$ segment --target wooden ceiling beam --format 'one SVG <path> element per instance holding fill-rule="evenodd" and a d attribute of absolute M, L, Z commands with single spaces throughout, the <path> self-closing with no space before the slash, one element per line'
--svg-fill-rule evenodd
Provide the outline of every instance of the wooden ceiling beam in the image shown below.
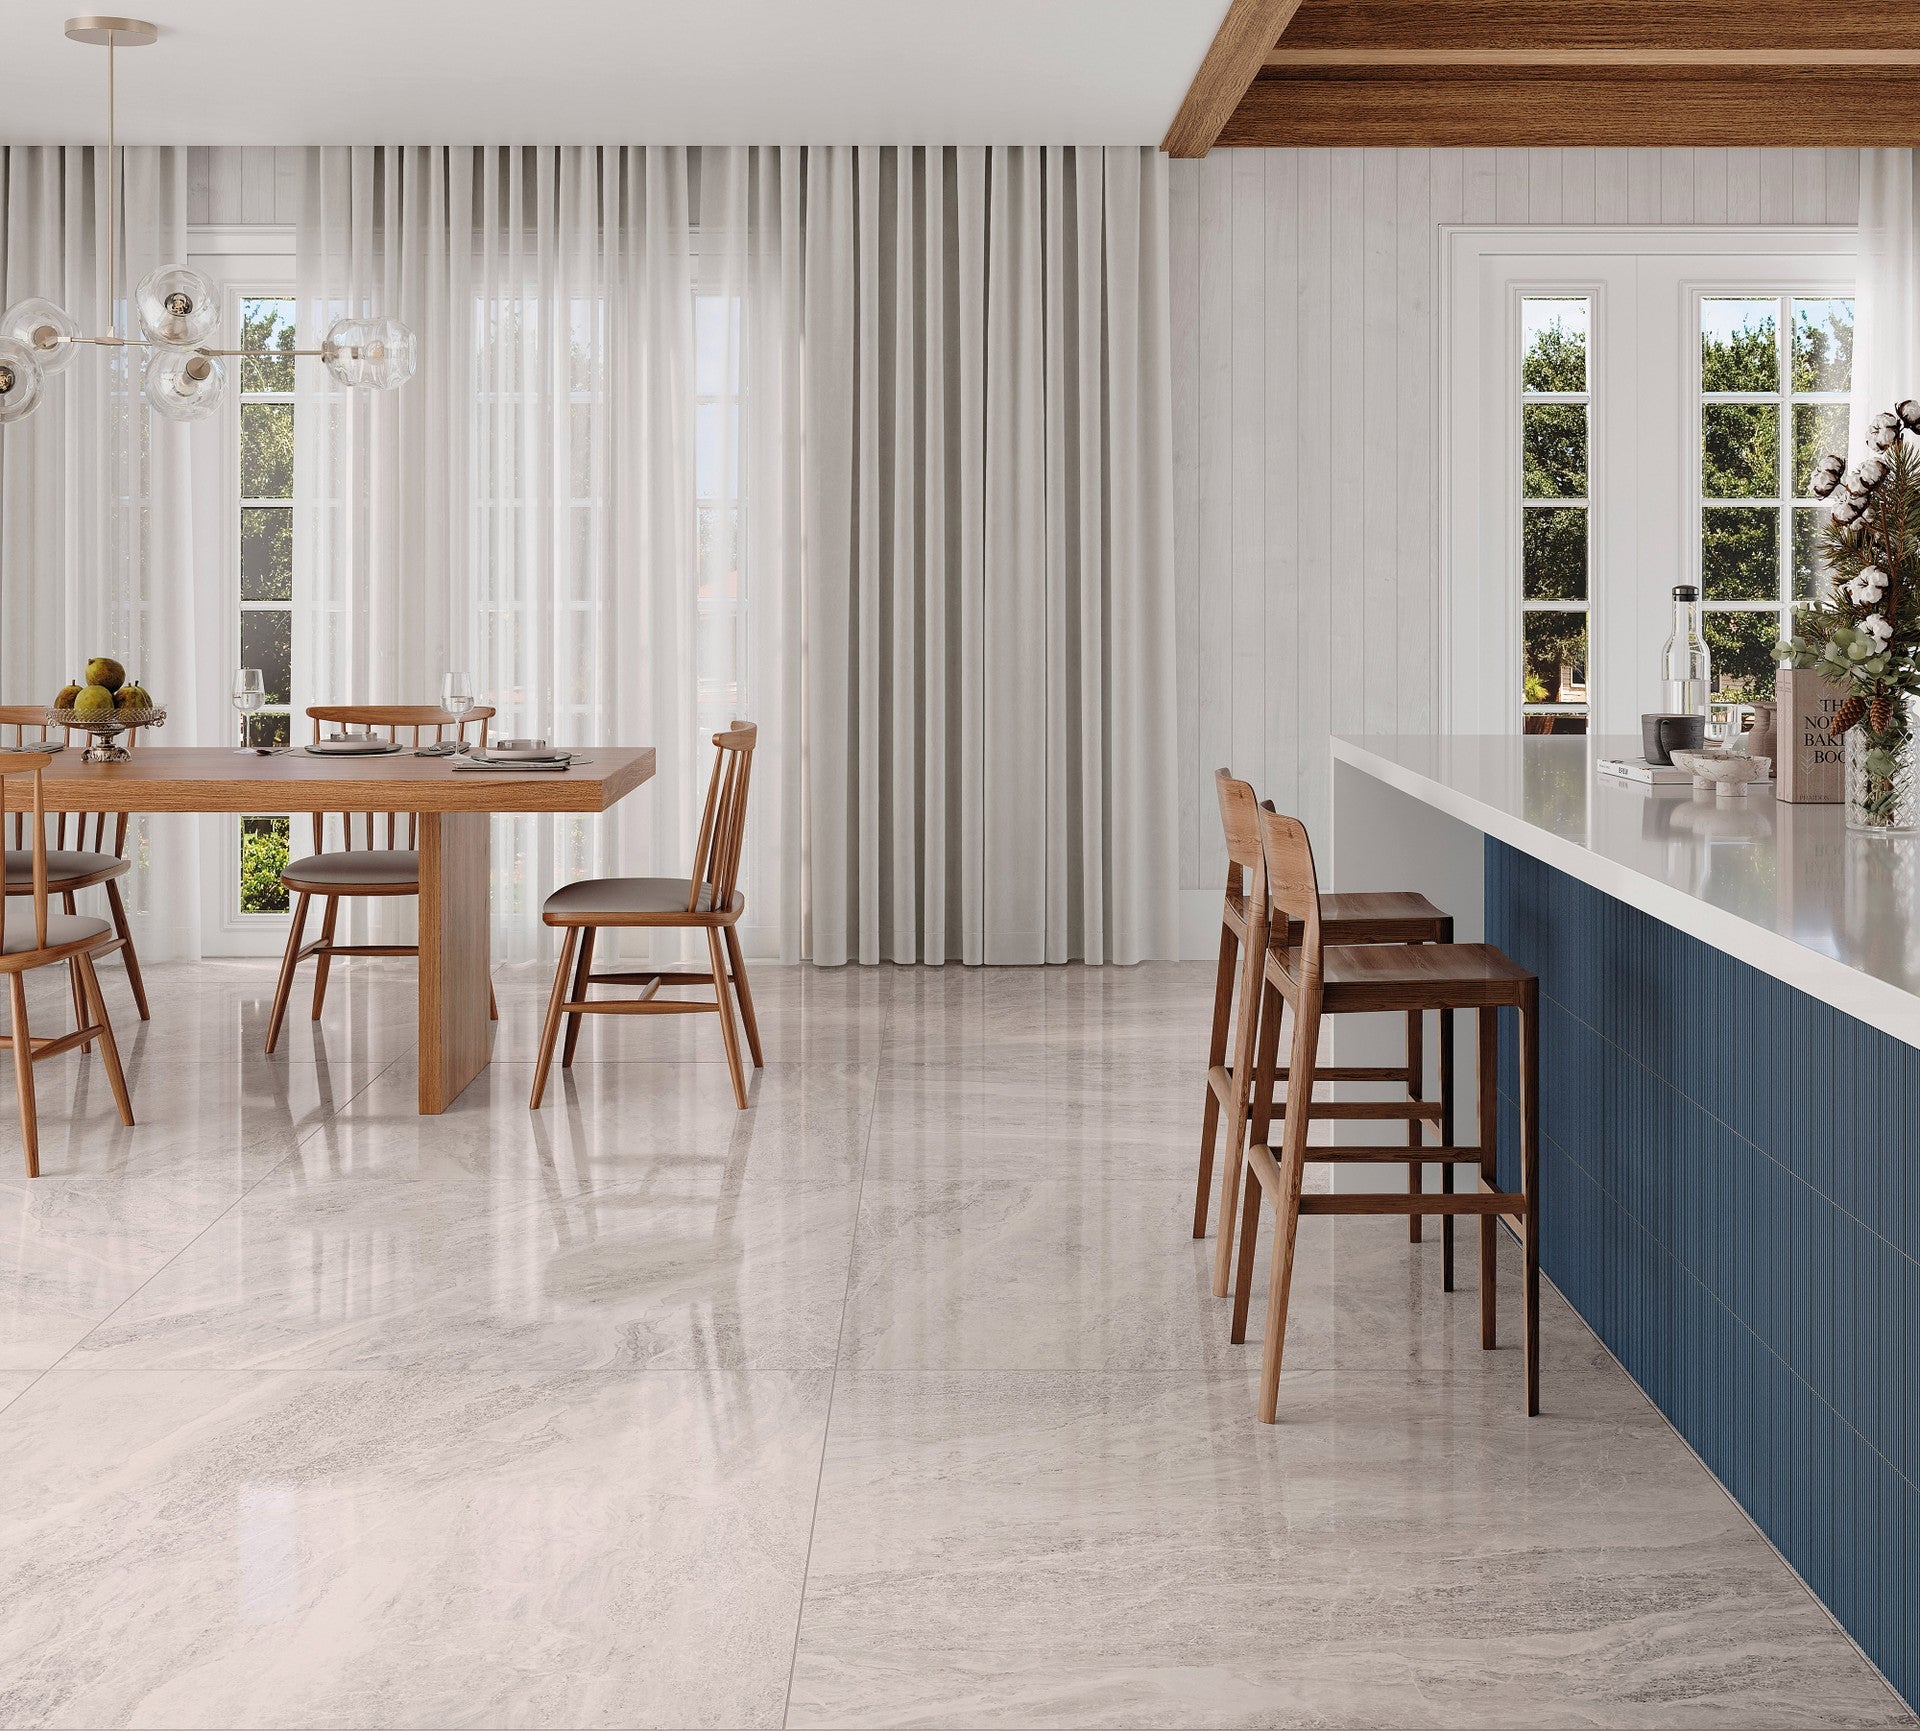
<path fill-rule="evenodd" d="M 1802 0 L 1443 0 L 1305 0 L 1286 32 L 1288 47 L 1354 49 L 1670 49 L 1793 49 L 1810 40 L 1830 44 L 1838 37 L 1867 42 L 1880 49 L 1920 49 L 1920 7 L 1885 7 L 1859 17 L 1810 11 Z"/>
<path fill-rule="evenodd" d="M 1161 149 L 1175 157 L 1204 157 L 1260 72 L 1265 58 L 1286 29 L 1303 0 L 1231 0 L 1227 11 L 1164 140 Z"/>
<path fill-rule="evenodd" d="M 1920 48 L 1840 48 L 1810 45 L 1798 48 L 1469 48 L 1279 47 L 1267 54 L 1264 65 L 1267 71 L 1302 72 L 1350 68 L 1367 72 L 1413 68 L 1480 68 L 1503 70 L 1526 68 L 1683 68 L 1706 72 L 1745 68 L 1810 68 L 1823 69 L 1920 67 Z"/>
<path fill-rule="evenodd" d="M 1909 145 L 1920 135 L 1920 83 L 1909 70 L 1883 66 L 1838 69 L 1805 66 L 1727 69 L 1715 74 L 1689 67 L 1428 66 L 1413 68 L 1322 68 L 1311 71 L 1262 71 L 1214 142 L 1221 146 L 1324 147 L 1879 147 Z"/>

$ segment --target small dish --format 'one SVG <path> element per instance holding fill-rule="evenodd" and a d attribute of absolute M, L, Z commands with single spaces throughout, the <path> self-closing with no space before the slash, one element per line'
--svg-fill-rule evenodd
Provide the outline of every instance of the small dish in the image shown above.
<path fill-rule="evenodd" d="M 1691 775 L 1695 789 L 1712 789 L 1718 799 L 1745 796 L 1748 785 L 1766 780 L 1771 772 L 1771 758 L 1717 749 L 1675 750 L 1672 754 L 1675 765 L 1684 769 Z"/>

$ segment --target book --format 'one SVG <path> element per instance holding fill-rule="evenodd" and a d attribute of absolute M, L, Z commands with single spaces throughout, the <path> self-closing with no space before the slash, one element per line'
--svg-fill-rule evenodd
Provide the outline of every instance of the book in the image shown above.
<path fill-rule="evenodd" d="M 1604 758 L 1597 759 L 1596 766 L 1600 774 L 1645 785 L 1690 785 L 1693 779 L 1689 771 L 1676 765 L 1656 765 L 1642 758 Z M 1771 777 L 1751 785 L 1769 786 Z"/>
<path fill-rule="evenodd" d="M 1784 668 L 1779 671 L 1777 717 L 1779 799 L 1792 803 L 1838 803 L 1843 797 L 1843 744 L 1830 732 L 1832 716 L 1847 694 L 1815 671 Z"/>

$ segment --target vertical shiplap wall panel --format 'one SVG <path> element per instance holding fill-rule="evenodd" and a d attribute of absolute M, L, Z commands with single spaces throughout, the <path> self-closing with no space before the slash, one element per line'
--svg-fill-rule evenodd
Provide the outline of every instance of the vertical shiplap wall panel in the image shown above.
<path fill-rule="evenodd" d="M 198 147 L 187 150 L 188 223 L 222 226 L 260 226 L 291 225 L 297 220 L 303 150 L 299 147 L 248 146 Z"/>
<path fill-rule="evenodd" d="M 1298 664 L 1300 632 L 1299 557 L 1296 528 L 1303 502 L 1312 502 L 1311 483 L 1302 487 L 1302 457 L 1313 448 L 1303 444 L 1295 408 L 1299 398 L 1300 155 L 1295 151 L 1268 152 L 1266 177 L 1265 474 L 1264 536 L 1267 589 L 1265 666 L 1289 668 Z M 1287 809 L 1296 808 L 1300 793 L 1297 756 L 1288 743 L 1300 736 L 1300 682 L 1297 678 L 1263 679 L 1268 796 Z"/>
<path fill-rule="evenodd" d="M 1856 217 L 1858 162 L 1852 151 L 1575 150 L 1217 151 L 1201 162 L 1172 164 L 1174 373 L 1184 888 L 1190 892 L 1189 943 L 1204 951 L 1223 869 L 1211 772 L 1224 762 L 1323 833 L 1329 819 L 1329 731 L 1426 731 L 1439 715 L 1438 463 L 1434 440 L 1440 382 L 1435 336 L 1439 228 L 1454 223 L 1851 223 Z"/>

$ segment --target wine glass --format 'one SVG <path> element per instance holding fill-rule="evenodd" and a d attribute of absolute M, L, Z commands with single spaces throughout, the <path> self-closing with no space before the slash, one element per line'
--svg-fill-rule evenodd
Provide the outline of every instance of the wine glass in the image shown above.
<path fill-rule="evenodd" d="M 444 675 L 442 685 L 441 708 L 456 722 L 454 737 L 450 748 L 454 753 L 467 751 L 467 744 L 457 724 L 474 708 L 474 680 L 468 670 L 452 669 Z"/>
<path fill-rule="evenodd" d="M 251 715 L 261 709 L 266 701 L 263 672 L 256 668 L 241 668 L 235 673 L 231 698 L 234 708 L 240 713 L 242 745 L 238 748 L 242 754 L 258 754 L 263 750 L 249 744 Z"/>

